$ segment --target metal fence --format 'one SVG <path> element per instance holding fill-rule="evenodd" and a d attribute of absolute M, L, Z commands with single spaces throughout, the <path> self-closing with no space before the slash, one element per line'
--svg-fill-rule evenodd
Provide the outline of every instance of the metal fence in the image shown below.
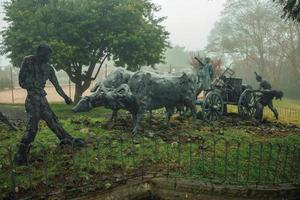
<path fill-rule="evenodd" d="M 0 146 L 0 184 L 1 192 L 0 198 L 8 197 L 12 199 L 18 198 L 48 197 L 54 195 L 62 196 L 73 192 L 87 192 L 95 190 L 104 190 L 126 182 L 129 178 L 138 177 L 142 179 L 146 176 L 163 176 L 169 178 L 190 178 L 218 184 L 229 184 L 249 186 L 258 185 L 300 184 L 300 145 L 287 145 L 280 143 L 255 142 L 255 143 L 232 140 L 196 137 L 179 136 L 167 141 L 157 137 L 113 138 L 89 138 L 86 142 L 86 146 L 82 148 L 77 148 L 73 146 L 60 146 L 56 144 L 44 144 L 37 142 L 32 145 L 29 161 L 26 166 L 22 167 L 14 165 L 13 158 L 18 145 L 12 145 L 8 147 Z"/>
<path fill-rule="evenodd" d="M 300 109 L 298 108 L 282 106 L 278 106 L 274 105 L 277 110 L 279 114 L 279 121 L 282 122 L 286 122 L 296 124 L 300 124 Z M 263 113 L 264 118 L 273 119 L 275 120 L 275 117 L 273 112 L 267 107 L 265 107 Z M 229 108 L 229 112 L 236 113 L 238 113 L 237 108 L 236 106 L 232 106 Z M 296 105 L 295 107 L 297 107 Z"/>
<path fill-rule="evenodd" d="M 0 103 L 7 103 L 11 104 L 20 103 L 24 103 L 26 98 L 27 92 L 23 89 L 19 87 L 18 80 L 19 68 L 7 67 L 2 71 L 0 66 Z M 75 91 L 75 84 L 70 81 L 68 75 L 64 71 L 55 72 L 62 88 L 69 97 L 73 98 Z M 45 90 L 46 90 L 47 94 L 47 98 L 49 102 L 61 102 L 64 100 L 57 93 L 55 88 L 51 83 L 47 83 Z M 101 69 L 99 74 L 96 80 L 92 82 L 90 88 L 92 88 L 97 81 L 105 79 L 109 73 L 115 69 L 113 66 L 108 66 L 106 63 Z M 89 90 L 86 91 L 89 93 Z"/>
<path fill-rule="evenodd" d="M 282 121 L 289 122 L 294 122 L 300 124 L 300 110 L 290 107 L 285 107 L 279 106 L 275 108 L 278 110 L 280 120 Z M 271 117 L 275 118 L 274 117 L 274 115 L 270 109 L 266 108 L 264 110 L 264 116 Z"/>

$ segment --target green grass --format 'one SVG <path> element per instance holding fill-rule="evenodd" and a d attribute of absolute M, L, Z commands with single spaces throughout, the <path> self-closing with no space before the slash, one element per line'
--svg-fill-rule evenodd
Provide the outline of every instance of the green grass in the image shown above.
<path fill-rule="evenodd" d="M 287 107 L 295 109 L 300 110 L 300 102 L 299 100 L 283 99 L 282 101 L 278 100 L 273 101 L 275 106 Z"/>
<path fill-rule="evenodd" d="M 222 127 L 221 121 L 209 125 L 199 121 L 194 128 L 189 120 L 182 120 L 172 119 L 170 127 L 163 125 L 164 118 L 160 111 L 156 112 L 152 128 L 147 128 L 147 122 L 143 121 L 143 127 L 146 127 L 146 137 L 138 137 L 132 144 L 131 135 L 131 119 L 123 116 L 112 129 L 106 124 L 110 115 L 111 111 L 99 107 L 88 113 L 73 113 L 70 106 L 62 104 L 52 104 L 51 106 L 65 129 L 74 136 L 84 138 L 87 142 L 87 147 L 82 149 L 58 146 L 59 141 L 42 121 L 40 128 L 30 152 L 30 162 L 28 167 L 15 167 L 15 189 L 20 196 L 26 196 L 27 191 L 31 195 L 30 188 L 37 193 L 46 193 L 46 183 L 51 191 L 56 191 L 66 186 L 70 188 L 98 184 L 100 188 L 105 188 L 121 179 L 128 177 L 132 174 L 155 171 L 173 176 L 190 178 L 234 184 L 254 184 L 258 182 L 262 184 L 293 182 L 299 181 L 297 177 L 300 171 L 299 164 L 296 159 L 299 152 L 300 140 L 299 131 L 270 135 L 264 134 L 243 125 L 236 127 L 232 126 Z M 11 189 L 11 169 L 7 149 L 0 147 L 0 198 L 6 196 Z M 0 145 L 7 147 L 20 141 L 25 129 L 25 123 L 19 123 L 20 130 L 16 132 L 8 132 L 6 128 L 0 124 Z M 22 105 L 15 105 L 16 108 L 24 109 Z M 11 157 L 17 149 L 13 147 Z M 293 101 L 286 101 L 287 106 Z M 118 140 L 119 136 L 125 140 Z M 9 107 L 12 105 L 0 105 Z M 259 145 L 263 143 L 263 148 Z"/>
<path fill-rule="evenodd" d="M 290 123 L 298 125 L 300 125 L 300 101 L 298 100 L 282 99 L 284 100 L 273 100 L 273 103 L 275 107 L 278 111 L 279 113 L 279 120 L 286 123 Z M 264 110 L 264 118 L 266 118 L 266 119 L 274 122 L 275 120 L 274 114 L 272 112 L 268 107 L 265 107 Z M 229 106 L 228 109 L 229 112 L 237 113 L 237 106 Z"/>

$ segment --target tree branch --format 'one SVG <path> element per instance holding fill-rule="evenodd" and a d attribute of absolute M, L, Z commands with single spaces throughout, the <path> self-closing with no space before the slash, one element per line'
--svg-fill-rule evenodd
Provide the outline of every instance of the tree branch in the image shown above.
<path fill-rule="evenodd" d="M 106 54 L 105 57 L 100 61 L 99 59 L 100 63 L 99 67 L 95 75 L 96 76 L 90 79 L 95 80 L 97 77 L 103 64 L 109 55 L 110 54 Z"/>

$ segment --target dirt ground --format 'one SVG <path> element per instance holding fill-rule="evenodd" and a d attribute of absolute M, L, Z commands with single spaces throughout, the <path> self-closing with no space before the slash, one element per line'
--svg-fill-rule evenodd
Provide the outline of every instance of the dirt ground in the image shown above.
<path fill-rule="evenodd" d="M 267 135 L 278 136 L 283 136 L 290 133 L 296 134 L 300 134 L 300 127 L 294 124 L 285 123 L 285 122 L 266 119 L 263 123 L 258 125 L 257 123 L 250 120 L 241 120 L 237 113 L 231 113 L 226 116 L 224 116 L 217 121 L 210 124 L 205 122 L 201 119 L 197 119 L 196 124 L 195 130 L 202 131 L 211 132 L 213 133 L 218 132 L 221 134 L 228 129 L 233 129 L 244 130 L 248 133 L 253 134 Z M 178 115 L 173 116 L 170 122 L 169 126 L 164 125 L 164 119 L 163 114 L 156 113 L 153 117 L 151 121 L 151 126 L 146 116 L 142 124 L 143 132 L 148 133 L 152 133 L 154 132 L 165 137 L 169 137 L 176 136 L 176 132 L 184 130 L 189 127 L 189 122 L 190 120 L 183 118 Z M 109 130 L 123 130 L 130 132 L 132 127 L 132 119 L 130 114 L 123 112 L 121 112 L 116 123 L 110 123 L 108 119 L 106 123 L 101 124 L 102 127 Z M 1 106 L 0 111 L 4 113 L 10 120 L 23 124 L 26 120 L 26 114 L 24 106 L 16 107 L 11 107 Z M 78 121 L 74 119 L 73 123 L 86 123 L 86 125 L 92 125 L 91 121 L 87 121 L 80 119 Z M 111 114 L 109 113 L 99 113 L 98 117 L 103 118 L 109 119 Z"/>
<path fill-rule="evenodd" d="M 64 101 L 62 97 L 59 96 L 54 87 L 50 86 L 49 86 L 45 89 L 47 93 L 47 98 L 49 102 L 60 102 Z M 15 103 L 24 103 L 26 98 L 27 93 L 26 90 L 25 90 L 21 88 L 16 88 L 13 90 L 14 102 Z M 12 96 L 12 91 L 10 90 L 3 90 L 1 91 L 0 92 L 0 103 L 6 103 L 10 104 L 13 103 Z M 65 93 L 73 99 L 75 88 L 74 86 L 71 86 L 71 91 L 68 85 L 64 85 L 66 86 L 62 86 Z M 89 93 L 89 88 L 85 93 L 84 95 L 88 95 Z"/>

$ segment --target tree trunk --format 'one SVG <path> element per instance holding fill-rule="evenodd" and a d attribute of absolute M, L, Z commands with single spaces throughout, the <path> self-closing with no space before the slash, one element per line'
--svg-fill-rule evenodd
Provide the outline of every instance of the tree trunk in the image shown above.
<path fill-rule="evenodd" d="M 289 23 L 289 37 L 291 49 L 291 53 L 290 60 L 292 68 L 291 74 L 292 80 L 296 80 L 296 84 L 299 84 L 299 80 L 298 82 L 300 76 L 299 71 L 298 69 L 300 65 L 299 64 L 299 60 L 297 52 L 298 47 L 296 46 L 300 43 L 296 44 L 297 37 L 299 37 L 299 30 L 296 30 L 296 32 L 293 26 L 295 25 Z"/>
<path fill-rule="evenodd" d="M 296 25 L 297 29 L 297 43 L 298 41 L 297 46 L 297 50 L 296 54 L 299 55 L 300 53 L 300 25 L 298 24 Z M 297 72 L 298 78 L 297 84 L 300 86 L 300 64 L 299 66 L 300 60 L 299 56 L 295 57 L 297 58 L 297 62 L 298 64 L 296 70 L 298 73 Z"/>
<path fill-rule="evenodd" d="M 77 84 L 76 82 L 75 87 L 74 102 L 76 104 L 78 103 L 81 98 L 81 97 L 85 91 L 84 90 L 82 85 L 81 84 Z"/>
<path fill-rule="evenodd" d="M 87 79 L 89 80 L 86 80 L 83 82 L 80 81 L 80 82 L 75 83 L 75 88 L 74 103 L 78 103 L 81 98 L 81 97 L 86 90 L 89 89 L 89 88 L 91 84 L 91 79 Z"/>
<path fill-rule="evenodd" d="M 74 65 L 73 67 L 77 69 L 77 71 L 73 72 L 70 70 L 66 71 L 70 78 L 70 79 L 75 85 L 74 103 L 78 103 L 81 98 L 81 97 L 86 90 L 90 87 L 92 80 L 96 80 L 95 79 L 99 72 L 102 66 L 104 61 L 106 60 L 107 56 L 105 56 L 101 62 L 97 72 L 96 73 L 95 77 L 92 77 L 93 75 L 94 70 L 96 66 L 96 62 L 93 62 L 89 64 L 88 70 L 83 73 L 82 72 L 83 67 L 79 65 Z"/>

